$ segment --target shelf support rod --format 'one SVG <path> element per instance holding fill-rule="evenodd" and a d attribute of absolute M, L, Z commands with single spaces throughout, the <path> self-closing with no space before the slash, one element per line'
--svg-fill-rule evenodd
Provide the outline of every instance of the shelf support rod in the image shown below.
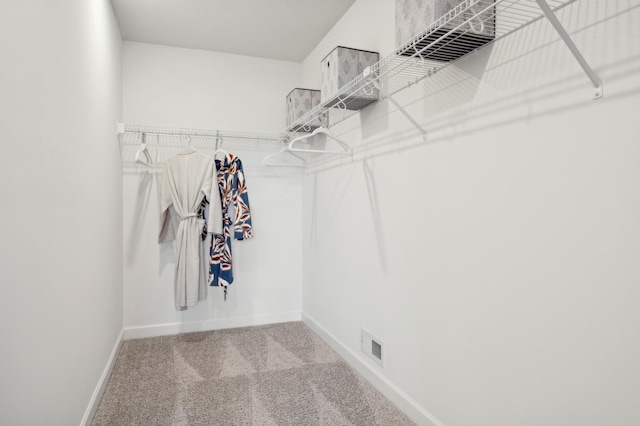
<path fill-rule="evenodd" d="M 396 108 L 399 111 L 406 117 L 408 121 L 410 121 L 422 135 L 425 143 L 427 139 L 427 132 L 402 106 L 390 95 L 385 96 Z"/>
<path fill-rule="evenodd" d="M 594 99 L 599 99 L 603 97 L 603 87 L 602 82 L 598 75 L 593 70 L 584 58 L 575 44 L 547 3 L 546 0 L 536 0 L 541 10 L 574 56 L 589 78 L 595 88 Z"/>

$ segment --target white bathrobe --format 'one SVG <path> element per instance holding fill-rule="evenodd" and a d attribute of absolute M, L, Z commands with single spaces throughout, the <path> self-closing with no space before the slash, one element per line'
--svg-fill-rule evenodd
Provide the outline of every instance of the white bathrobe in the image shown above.
<path fill-rule="evenodd" d="M 205 220 L 197 217 L 197 210 L 205 196 L 209 201 L 208 224 L 207 229 L 208 233 L 222 233 L 222 220 L 220 196 L 218 188 L 216 168 L 213 157 L 202 154 L 192 149 L 188 149 L 169 159 L 166 164 L 162 179 L 160 228 L 158 242 L 162 242 L 175 240 L 175 245 L 177 260 L 175 274 L 175 307 L 180 311 L 194 305 L 200 300 L 206 300 L 208 282 L 206 270 L 208 259 L 204 255 L 201 242 L 201 234 L 205 225 Z M 172 204 L 179 221 L 177 232 L 174 232 L 170 208 Z"/>

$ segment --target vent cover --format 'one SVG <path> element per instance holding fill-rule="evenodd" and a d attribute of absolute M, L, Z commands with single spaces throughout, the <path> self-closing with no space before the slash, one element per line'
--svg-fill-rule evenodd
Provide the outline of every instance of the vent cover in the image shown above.
<path fill-rule="evenodd" d="M 379 343 L 374 340 L 371 341 L 372 345 L 371 351 L 372 349 L 372 354 L 377 358 L 381 360 L 382 360 L 382 347 Z"/>
<path fill-rule="evenodd" d="M 371 359 L 384 368 L 383 349 L 383 344 L 382 340 L 376 337 L 372 336 L 369 332 L 362 328 L 361 329 L 361 350 Z"/>

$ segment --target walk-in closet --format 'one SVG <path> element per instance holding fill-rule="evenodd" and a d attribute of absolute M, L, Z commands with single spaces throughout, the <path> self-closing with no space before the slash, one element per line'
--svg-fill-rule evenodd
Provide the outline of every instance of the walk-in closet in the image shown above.
<path fill-rule="evenodd" d="M 640 153 L 640 0 L 63 0 L 4 1 L 0 14 L 0 103 L 2 254 L 0 424 L 10 426 L 227 425 L 640 426 Z"/>

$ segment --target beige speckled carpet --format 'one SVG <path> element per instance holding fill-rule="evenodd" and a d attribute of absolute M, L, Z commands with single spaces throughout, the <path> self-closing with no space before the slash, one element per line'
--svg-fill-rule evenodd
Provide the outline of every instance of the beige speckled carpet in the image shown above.
<path fill-rule="evenodd" d="M 138 425 L 328 425 L 413 425 L 411 421 L 387 400 L 302 322 L 285 323 L 125 341 L 119 353 L 110 379 L 93 421 L 93 426 Z"/>

